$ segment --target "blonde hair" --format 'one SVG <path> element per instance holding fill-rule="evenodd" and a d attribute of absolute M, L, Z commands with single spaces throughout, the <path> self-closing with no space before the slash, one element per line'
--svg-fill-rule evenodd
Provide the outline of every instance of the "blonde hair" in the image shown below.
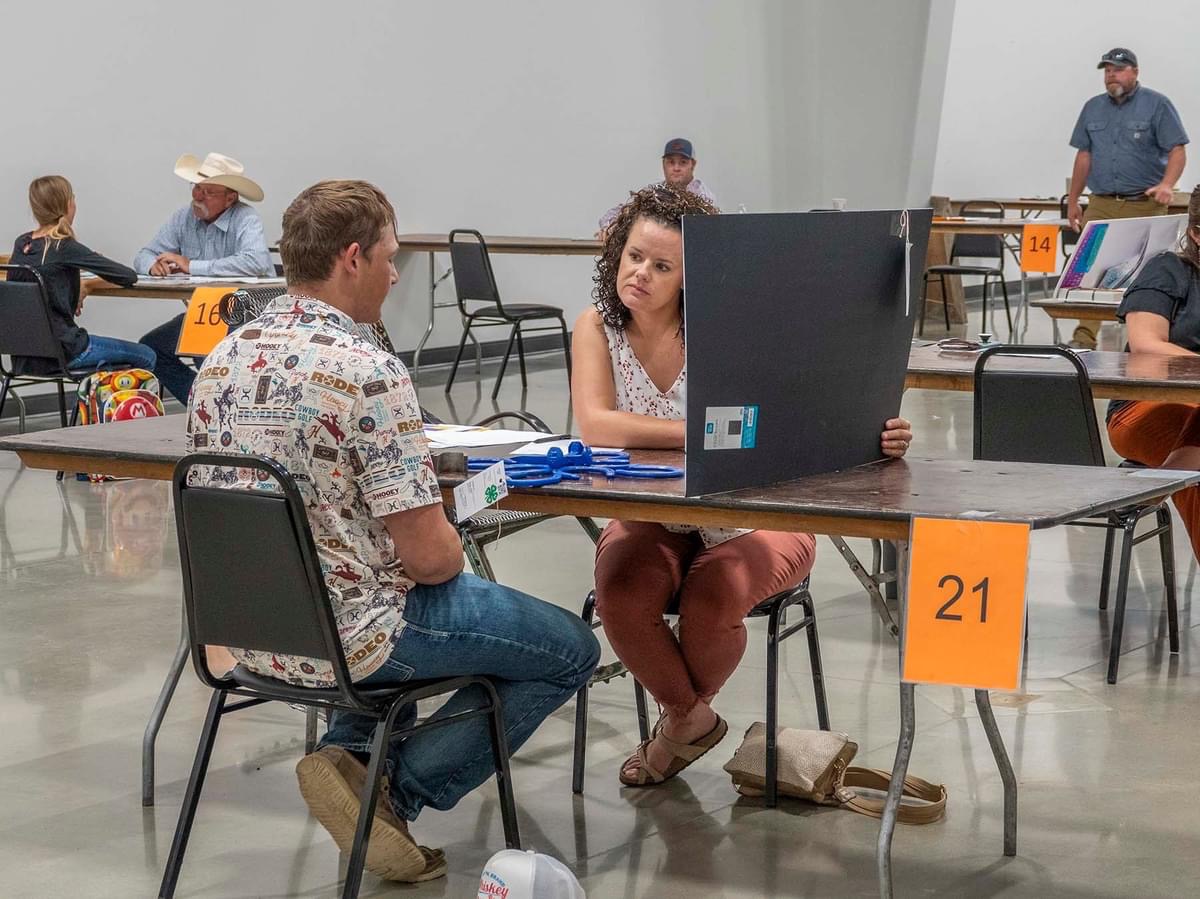
<path fill-rule="evenodd" d="M 37 178 L 29 185 L 29 200 L 31 209 L 39 227 L 53 226 L 46 236 L 54 240 L 61 240 L 65 238 L 75 239 L 75 233 L 68 217 L 69 204 L 74 195 L 72 186 L 64 176 L 50 175 Z"/>

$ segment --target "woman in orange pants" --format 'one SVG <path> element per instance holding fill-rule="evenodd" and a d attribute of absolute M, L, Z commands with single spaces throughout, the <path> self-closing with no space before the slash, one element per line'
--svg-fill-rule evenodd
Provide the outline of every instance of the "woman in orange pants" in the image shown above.
<path fill-rule="evenodd" d="M 1122 298 L 1117 317 L 1127 325 L 1130 352 L 1161 355 L 1200 355 L 1200 186 L 1196 186 L 1189 203 L 1188 224 L 1179 253 L 1166 252 L 1149 261 Z M 1144 401 L 1114 401 L 1109 408 L 1107 427 L 1113 449 L 1126 458 L 1157 468 L 1200 470 L 1200 405 Z M 1179 491 L 1172 498 L 1187 529 L 1196 556 L 1200 559 L 1200 486 Z"/>

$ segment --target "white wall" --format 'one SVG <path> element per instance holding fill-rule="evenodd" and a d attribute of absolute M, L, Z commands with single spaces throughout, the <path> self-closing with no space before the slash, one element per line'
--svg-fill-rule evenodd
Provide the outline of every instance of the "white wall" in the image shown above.
<path fill-rule="evenodd" d="M 43 41 L 9 40 L 4 48 L 11 124 L 0 161 L 0 235 L 29 228 L 25 191 L 30 178 L 55 171 L 69 176 L 77 189 L 80 239 L 105 253 L 128 261 L 172 210 L 187 202 L 187 185 L 171 173 L 177 154 L 219 151 L 239 158 L 267 192 L 261 208 L 269 241 L 278 239 L 280 214 L 299 189 L 324 177 L 362 177 L 380 184 L 397 207 L 401 232 L 471 227 L 494 233 L 587 236 L 602 211 L 660 173 L 658 157 L 665 139 L 683 134 L 695 141 L 701 175 L 726 209 L 781 210 L 828 204 L 832 196 L 849 197 L 853 206 L 882 206 L 929 194 L 929 174 L 912 160 L 917 116 L 936 133 L 940 76 L 947 52 L 949 0 L 910 0 L 901 3 L 750 0 L 559 2 L 528 0 L 409 3 L 211 0 L 203 6 L 135 0 L 100 4 L 68 0 L 52 7 L 63 24 L 51 54 Z M 583 258 L 497 256 L 493 262 L 507 297 L 561 304 L 572 317 L 589 303 L 591 260 Z M 423 331 L 426 258 L 408 256 L 384 317 L 399 347 L 412 348 Z M 96 299 L 82 321 L 96 332 L 134 338 L 176 307 L 139 300 Z M 455 315 L 444 313 L 430 345 L 454 344 L 459 333 Z"/>
<path fill-rule="evenodd" d="M 1001 4 L 958 3 L 953 25 L 947 79 L 933 182 L 936 193 L 955 197 L 1053 195 L 1064 194 L 1075 152 L 1067 143 L 1084 100 L 1103 92 L 1102 73 L 1095 68 L 1102 53 L 1118 45 L 1138 54 L 1142 83 L 1167 95 L 1174 102 L 1193 141 L 1200 137 L 1200 55 L 1196 44 L 1197 6 L 1194 0 L 1162 0 L 1132 5 L 1126 0 L 1009 0 Z M 1200 150 L 1194 142 L 1179 187 L 1190 190 L 1200 179 Z"/>

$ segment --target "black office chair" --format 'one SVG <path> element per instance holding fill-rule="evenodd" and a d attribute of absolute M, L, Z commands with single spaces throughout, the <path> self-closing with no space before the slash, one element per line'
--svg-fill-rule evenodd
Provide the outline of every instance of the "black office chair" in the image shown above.
<path fill-rule="evenodd" d="M 801 629 L 806 630 L 819 727 L 824 731 L 830 728 L 813 599 L 809 591 L 809 577 L 799 584 L 765 599 L 747 614 L 747 618 L 768 617 L 766 691 L 766 806 L 775 807 L 777 803 L 777 758 L 776 735 L 778 716 L 778 645 Z M 589 683 L 577 693 L 572 790 L 578 794 L 583 792 L 586 745 Z M 644 687 L 635 681 L 635 697 L 641 741 L 649 739 L 650 729 Z M 594 627 L 595 592 L 587 594 L 581 615 L 584 621 Z M 788 608 L 797 605 L 803 609 L 805 618 L 789 626 L 785 625 Z M 678 613 L 677 599 L 668 608 L 665 614 L 674 615 Z"/>
<path fill-rule="evenodd" d="M 190 647 L 197 676 L 213 691 L 159 894 L 161 899 L 173 896 L 221 718 L 227 713 L 273 701 L 348 711 L 378 719 L 355 835 L 342 893 L 346 899 L 357 896 L 389 738 L 482 715 L 488 716 L 506 846 L 521 848 L 500 701 L 489 677 L 465 676 L 411 682 L 388 688 L 359 688 L 351 680 L 303 502 L 291 476 L 275 462 L 261 457 L 196 454 L 183 458 L 174 470 L 173 487 Z M 322 659 L 332 664 L 336 685 L 328 688 L 303 687 L 251 673 L 239 665 L 223 677 L 214 677 L 206 667 L 205 645 L 232 646 Z M 451 693 L 474 684 L 487 696 L 483 706 L 395 731 L 395 721 L 402 708 L 420 700 Z M 214 465 L 254 470 L 257 486 L 247 489 L 188 486 L 189 473 Z M 271 565 L 263 565 L 244 549 L 252 544 L 271 547 Z M 261 489 L 264 481 L 274 481 L 274 489 Z M 230 695 L 245 698 L 227 705 Z"/>
<path fill-rule="evenodd" d="M 974 459 L 1099 466 L 1106 465 L 1088 375 L 1078 356 L 1058 346 L 996 346 L 984 350 L 976 362 L 974 390 Z M 1106 682 L 1115 684 L 1118 670 L 1133 546 L 1157 536 L 1159 540 L 1171 653 L 1179 652 L 1178 618 L 1175 585 L 1171 515 L 1165 502 L 1128 507 L 1071 523 L 1107 529 L 1098 607 L 1107 610 L 1115 531 L 1122 532 L 1122 540 Z M 1014 371 L 988 367 L 991 360 L 1006 356 L 1066 359 L 1071 371 Z M 1134 536 L 1139 521 L 1155 514 L 1157 526 L 1142 535 Z"/>
<path fill-rule="evenodd" d="M 475 327 L 510 326 L 509 340 L 492 393 L 492 399 L 496 399 L 515 341 L 518 351 L 523 388 L 528 388 L 522 333 L 552 330 L 560 330 L 568 378 L 571 373 L 570 345 L 563 309 L 554 306 L 537 304 L 505 304 L 501 301 L 484 238 L 477 230 L 455 229 L 449 233 L 449 246 L 458 303 L 464 326 L 457 353 L 445 389 L 450 392 L 471 329 Z M 555 319 L 558 324 L 531 328 L 524 327 L 527 322 Z M 458 240 L 459 235 L 467 235 L 474 239 Z"/>
<path fill-rule="evenodd" d="M 929 266 L 924 272 L 918 331 L 923 336 L 925 319 L 925 300 L 931 275 L 936 275 L 941 286 L 945 325 L 949 330 L 949 297 L 945 280 L 947 275 L 983 275 L 983 328 L 987 328 L 989 298 L 989 288 L 994 278 L 1001 288 L 1010 337 L 1013 331 L 1013 324 L 1004 272 L 1004 242 L 1002 237 L 989 235 L 956 234 L 953 239 L 950 255 L 950 264 Z M 992 201 L 967 201 L 961 205 L 962 216 L 1003 219 L 1005 212 L 1003 204 Z M 961 258 L 995 259 L 996 265 L 954 265 L 954 259 Z"/>

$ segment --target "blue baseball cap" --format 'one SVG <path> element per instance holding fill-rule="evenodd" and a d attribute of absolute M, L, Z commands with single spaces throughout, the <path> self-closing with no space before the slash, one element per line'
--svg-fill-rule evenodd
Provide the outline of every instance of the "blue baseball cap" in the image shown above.
<path fill-rule="evenodd" d="M 690 140 L 682 138 L 674 138 L 667 142 L 664 148 L 663 157 L 671 155 L 681 155 L 689 159 L 694 159 L 693 146 Z"/>

